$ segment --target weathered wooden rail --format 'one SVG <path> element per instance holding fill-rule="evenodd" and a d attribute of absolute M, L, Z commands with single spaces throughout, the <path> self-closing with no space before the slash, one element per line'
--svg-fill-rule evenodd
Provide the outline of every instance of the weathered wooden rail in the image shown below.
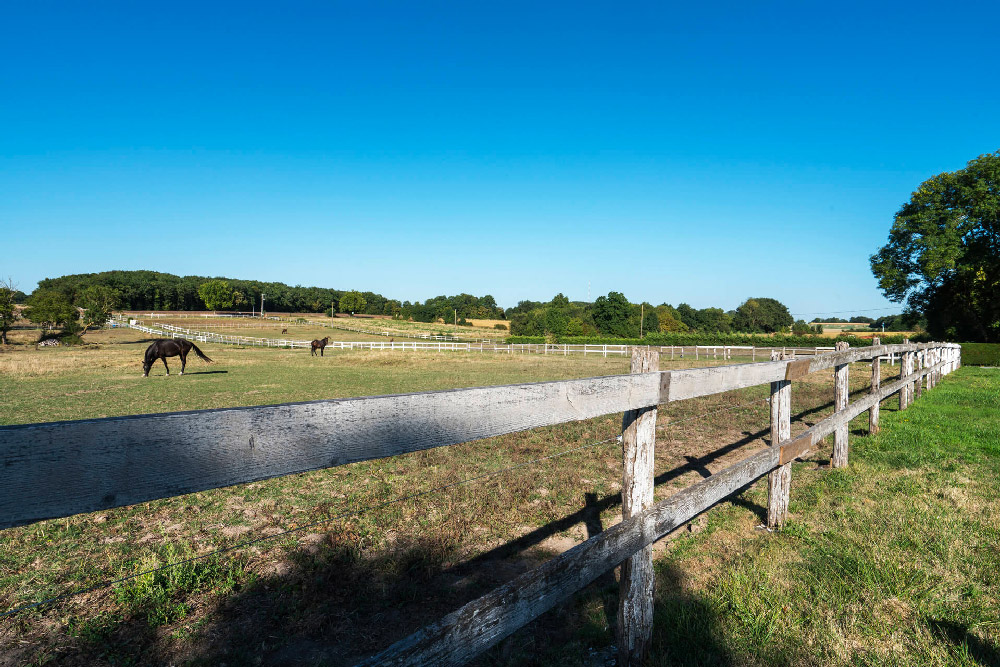
<path fill-rule="evenodd" d="M 781 526 L 787 506 L 792 461 L 815 450 L 827 434 L 845 432 L 848 422 L 868 409 L 873 430 L 877 428 L 879 402 L 898 392 L 903 409 L 924 385 L 929 389 L 959 364 L 959 345 L 933 344 L 873 345 L 804 358 L 658 372 L 653 359 L 633 363 L 633 374 L 564 381 L 462 389 L 434 392 L 0 427 L 0 528 L 362 461 L 620 412 L 624 413 L 624 521 L 385 650 L 363 664 L 462 664 L 629 558 L 629 579 L 623 579 L 623 610 L 619 631 L 620 658 L 630 664 L 641 659 L 649 640 L 651 578 L 645 577 L 648 545 L 737 490 L 771 473 L 768 525 Z M 699 397 L 771 382 L 773 445 L 654 505 L 651 490 L 656 405 Z M 883 386 L 874 381 L 870 395 L 849 405 L 838 396 L 835 413 L 795 437 L 790 436 L 788 408 L 792 381 L 831 367 L 845 384 L 850 363 L 871 360 L 874 367 L 889 354 L 902 354 L 901 377 Z M 847 465 L 847 442 L 838 435 L 833 464 Z"/>

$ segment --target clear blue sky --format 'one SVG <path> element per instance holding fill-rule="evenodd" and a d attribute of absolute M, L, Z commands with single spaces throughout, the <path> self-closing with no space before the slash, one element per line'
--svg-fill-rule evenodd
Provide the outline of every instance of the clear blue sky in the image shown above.
<path fill-rule="evenodd" d="M 494 295 L 502 306 L 563 293 L 575 300 L 621 290 L 631 300 L 732 308 L 749 296 L 775 296 L 798 314 L 886 307 L 868 268 L 868 256 L 885 242 L 893 214 L 922 180 L 1000 147 L 1000 9 L 996 3 L 796 2 L 647 3 L 324 2 L 310 3 L 93 3 L 7 2 L 0 8 L 0 272 L 29 292 L 40 278 L 113 269 L 145 269 L 371 290 L 406 301 L 462 292 Z"/>

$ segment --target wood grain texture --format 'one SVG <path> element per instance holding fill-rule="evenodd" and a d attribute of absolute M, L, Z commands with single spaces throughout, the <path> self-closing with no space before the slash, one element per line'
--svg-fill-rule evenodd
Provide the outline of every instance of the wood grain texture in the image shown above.
<path fill-rule="evenodd" d="M 772 529 L 782 527 L 787 519 L 788 506 L 790 498 L 791 463 L 779 467 L 770 473 L 768 479 L 768 501 L 767 526 Z M 790 439 L 791 381 L 783 380 L 771 384 L 771 434 L 772 446 L 776 447 L 782 442 Z"/>
<path fill-rule="evenodd" d="M 834 367 L 835 389 L 834 407 L 836 413 L 847 409 L 849 399 L 849 364 L 841 364 Z M 836 468 L 846 467 L 848 463 L 849 440 L 848 435 L 848 424 L 844 423 L 835 429 L 833 450 L 831 458 L 831 467 Z M 838 352 L 843 350 L 847 345 L 844 341 L 837 343 Z"/>
<path fill-rule="evenodd" d="M 365 667 L 380 665 L 406 666 L 439 665 L 444 666 L 461 665 L 550 609 L 562 603 L 579 590 L 635 552 L 677 528 L 737 490 L 766 474 L 777 465 L 779 448 L 767 448 L 687 488 L 581 544 L 413 634 L 360 664 Z"/>
<path fill-rule="evenodd" d="M 911 375 L 913 370 L 913 351 L 907 350 L 901 354 L 900 373 L 900 379 Z M 912 384 L 907 384 L 899 393 L 899 406 L 900 410 L 905 410 L 912 402 Z M 908 338 L 903 342 L 908 344 Z"/>
<path fill-rule="evenodd" d="M 871 385 L 870 394 L 877 395 L 880 389 L 880 376 L 881 372 L 880 365 L 880 358 L 875 356 L 872 360 L 871 381 Z M 875 401 L 869 410 L 869 433 L 874 434 L 878 433 L 880 429 L 879 423 L 880 401 Z M 876 336 L 873 340 L 873 346 L 880 346 L 880 339 Z"/>
<path fill-rule="evenodd" d="M 804 359 L 792 359 L 669 371 L 670 378 L 660 396 L 661 403 L 699 397 L 768 383 L 786 379 L 794 380 L 810 373 L 890 354 L 899 354 L 908 350 L 925 349 L 931 346 L 941 344 L 930 344 L 886 345 L 845 349 Z"/>
<path fill-rule="evenodd" d="M 637 667 L 643 664 L 648 654 L 652 635 L 654 583 L 655 579 L 652 558 L 652 545 L 647 545 L 624 561 L 621 566 L 616 635 L 618 650 L 618 664 Z M 655 439 L 657 412 L 656 407 L 627 411 L 623 413 L 622 439 L 623 451 L 622 519 L 632 518 L 654 504 Z M 634 348 L 631 360 L 631 373 L 637 374 L 659 371 L 659 353 L 648 349 Z"/>
<path fill-rule="evenodd" d="M 120 506 L 327 467 L 388 456 L 655 405 L 659 395 L 660 377 L 658 372 L 568 381 L 465 389 L 436 392 L 79 421 L 0 427 L 0 528 Z"/>

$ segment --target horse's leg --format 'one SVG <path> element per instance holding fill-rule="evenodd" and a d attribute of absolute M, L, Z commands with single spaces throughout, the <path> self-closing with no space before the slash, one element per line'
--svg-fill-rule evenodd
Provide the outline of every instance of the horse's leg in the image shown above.
<path fill-rule="evenodd" d="M 322 358 L 325 348 L 325 346 L 321 346 L 320 349 L 320 355 Z"/>
<path fill-rule="evenodd" d="M 182 363 L 182 367 L 180 372 L 180 376 L 184 374 L 184 370 L 186 366 L 186 356 L 187 352 L 182 350 L 180 354 L 181 361 Z"/>
<path fill-rule="evenodd" d="M 166 361 L 166 357 L 164 355 L 161 359 L 165 367 L 166 371 L 166 375 L 168 376 L 170 375 L 169 370 L 169 368 Z"/>

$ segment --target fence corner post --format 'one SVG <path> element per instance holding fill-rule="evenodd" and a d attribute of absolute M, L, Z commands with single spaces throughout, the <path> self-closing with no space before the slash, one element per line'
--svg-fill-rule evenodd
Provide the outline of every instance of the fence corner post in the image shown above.
<path fill-rule="evenodd" d="M 876 356 L 872 358 L 871 387 L 870 394 L 877 394 L 880 389 L 880 356 Z M 869 410 L 869 433 L 874 434 L 878 433 L 880 429 L 879 422 L 880 402 L 875 402 Z M 877 347 L 881 345 L 880 337 L 873 337 L 872 341 L 873 347 Z"/>
<path fill-rule="evenodd" d="M 840 412 L 847 409 L 849 398 L 849 364 L 836 364 L 834 374 L 835 380 L 835 412 Z M 848 463 L 848 441 L 849 423 L 835 427 L 834 436 L 834 442 L 831 460 L 831 467 L 836 468 L 846 467 Z M 849 350 L 849 344 L 844 341 L 836 343 L 836 352 Z"/>
<path fill-rule="evenodd" d="M 617 631 L 618 664 L 625 666 L 642 665 L 648 654 L 652 634 L 654 579 L 652 560 L 652 545 L 648 545 L 622 563 L 621 568 Z M 657 405 L 624 412 L 622 430 L 623 462 L 622 504 L 623 520 L 634 516 L 654 503 L 654 464 Z M 646 348 L 632 348 L 631 373 L 645 373 L 659 370 L 659 352 Z"/>
<path fill-rule="evenodd" d="M 791 472 L 790 462 L 772 471 L 768 477 L 768 496 L 767 527 L 771 529 L 782 527 L 786 521 L 790 494 Z M 790 414 L 791 380 L 781 380 L 770 383 L 771 446 L 776 447 L 782 442 L 790 438 Z M 785 356 L 775 351 L 771 354 L 772 361 L 781 359 Z"/>

